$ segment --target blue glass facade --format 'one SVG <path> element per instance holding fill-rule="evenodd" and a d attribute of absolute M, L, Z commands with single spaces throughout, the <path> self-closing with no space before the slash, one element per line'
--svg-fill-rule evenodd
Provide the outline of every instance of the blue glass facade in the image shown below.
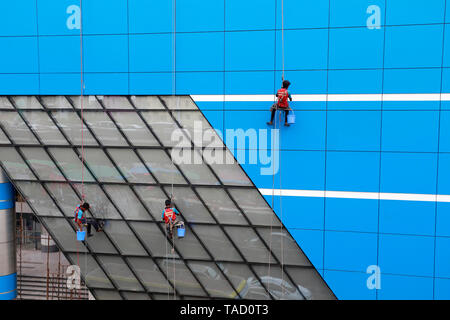
<path fill-rule="evenodd" d="M 83 0 L 83 54 L 84 94 L 131 94 L 252 95 L 273 94 L 280 84 L 282 64 L 281 0 L 212 1 L 200 0 L 149 1 L 145 0 Z M 294 101 L 291 105 L 295 111 L 297 124 L 281 130 L 281 169 L 274 178 L 260 175 L 259 164 L 242 164 L 245 170 L 259 188 L 275 188 L 299 190 L 425 194 L 450 194 L 450 100 L 405 98 L 388 100 L 356 101 L 346 100 Z M 450 4 L 445 0 L 421 1 L 417 0 L 284 0 L 285 77 L 291 81 L 292 94 L 346 94 L 351 95 L 386 94 L 437 94 L 450 93 Z M 448 299 L 450 295 L 450 204 L 446 202 L 319 197 L 289 196 L 282 199 L 283 222 L 338 297 L 344 299 Z M 9 0 L 0 2 L 0 68 L 0 94 L 46 95 L 80 95 L 80 30 L 68 28 L 73 11 L 67 10 L 71 5 L 80 6 L 80 0 L 23 0 L 19 4 Z M 270 101 L 222 101 L 197 101 L 215 129 L 265 129 L 269 116 Z M 366 268 L 375 264 L 381 269 L 381 289 L 368 289 Z M 367 8 L 379 8 L 380 28 L 366 25 L 374 12 Z M 279 197 L 274 198 L 274 209 L 281 215 Z M 267 200 L 272 204 L 272 196 L 266 195 Z M 176 37 L 172 32 L 176 24 Z"/>

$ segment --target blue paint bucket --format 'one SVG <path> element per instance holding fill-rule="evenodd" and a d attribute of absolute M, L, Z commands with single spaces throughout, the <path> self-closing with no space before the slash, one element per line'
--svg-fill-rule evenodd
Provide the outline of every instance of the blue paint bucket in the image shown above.
<path fill-rule="evenodd" d="M 295 114 L 293 113 L 289 114 L 288 115 L 287 120 L 288 124 L 295 124 Z"/>
<path fill-rule="evenodd" d="M 84 241 L 85 239 L 86 232 L 84 231 L 77 231 L 77 240 L 80 241 Z"/>
<path fill-rule="evenodd" d="M 183 226 L 179 226 L 177 230 L 178 238 L 184 238 L 185 234 L 185 227 Z"/>

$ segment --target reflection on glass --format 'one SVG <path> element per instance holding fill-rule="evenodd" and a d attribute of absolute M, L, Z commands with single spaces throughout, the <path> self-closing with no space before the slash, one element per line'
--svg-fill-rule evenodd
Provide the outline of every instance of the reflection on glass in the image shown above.
<path fill-rule="evenodd" d="M 66 219 L 60 218 L 41 218 L 45 226 L 47 226 L 51 233 L 52 238 L 61 246 L 63 251 L 82 252 L 87 252 L 86 247 L 82 244 L 78 246 L 76 239 L 76 233 L 74 229 L 70 226 Z"/>
<path fill-rule="evenodd" d="M 288 273 L 307 299 L 322 300 L 335 300 L 336 298 L 320 275 L 315 268 L 307 268 L 285 267 L 285 271 Z"/>
<path fill-rule="evenodd" d="M 137 151 L 145 162 L 147 166 L 155 176 L 157 180 L 161 183 L 187 184 L 181 174 L 173 164 L 171 160 L 166 153 L 162 150 L 146 149 L 147 150 L 142 149 Z"/>
<path fill-rule="evenodd" d="M 230 188 L 229 191 L 231 195 L 240 207 L 253 225 L 265 225 L 280 226 L 279 220 L 277 219 L 272 210 L 256 189 L 246 189 L 244 193 L 242 189 L 236 189 Z"/>
<path fill-rule="evenodd" d="M 229 197 L 224 190 L 218 188 L 196 187 L 196 190 L 204 201 L 212 213 L 220 223 L 229 224 L 246 225 L 247 223 L 241 213 Z"/>
<path fill-rule="evenodd" d="M 16 181 L 16 187 L 20 190 L 21 194 L 25 196 L 28 202 L 36 212 L 37 215 L 44 216 L 62 216 L 62 214 L 48 195 L 44 188 L 40 184 L 36 182 L 20 182 Z"/>
<path fill-rule="evenodd" d="M 129 263 L 133 268 L 143 284 L 149 291 L 154 292 L 159 292 L 166 293 L 168 292 L 173 293 L 172 288 L 158 268 L 158 267 L 151 259 L 147 258 L 127 258 Z"/>
<path fill-rule="evenodd" d="M 168 108 L 169 109 L 175 109 L 194 110 L 198 110 L 198 108 L 191 98 L 190 96 L 160 96 Z"/>
<path fill-rule="evenodd" d="M 29 160 L 27 161 L 37 174 L 41 180 L 65 181 L 65 179 L 56 166 L 44 150 L 43 148 L 20 148 L 25 158 Z"/>
<path fill-rule="evenodd" d="M 128 145 L 127 143 L 111 119 L 103 112 L 87 112 L 82 116 L 86 123 L 94 133 L 103 145 L 110 146 L 124 146 Z"/>
<path fill-rule="evenodd" d="M 114 202 L 121 212 L 125 219 L 136 220 L 152 220 L 151 216 L 144 207 L 136 196 L 128 186 L 122 185 L 108 185 L 104 187 L 106 191 Z"/>
<path fill-rule="evenodd" d="M 14 143 L 19 144 L 38 144 L 38 142 L 23 120 L 21 118 L 18 113 L 12 111 L 10 112 L 5 110 L 0 118 L 0 123 L 6 131 L 8 135 L 13 141 Z"/>
<path fill-rule="evenodd" d="M 203 290 L 200 285 L 195 279 L 192 274 L 186 266 L 184 262 L 181 260 L 169 258 L 170 259 L 157 259 L 157 263 L 159 264 L 161 269 L 165 271 L 168 276 L 168 278 L 172 283 L 176 280 L 176 288 L 179 293 L 183 295 L 199 295 L 203 296 L 207 294 Z"/>
<path fill-rule="evenodd" d="M 84 156 L 85 162 L 90 169 L 91 169 L 93 173 L 100 182 L 124 182 L 122 177 L 115 167 L 107 157 L 104 152 L 100 149 L 84 148 Z M 81 155 L 81 150 L 79 147 L 78 151 Z"/>
<path fill-rule="evenodd" d="M 259 233 L 267 243 L 272 242 L 272 253 L 276 255 L 280 262 L 282 261 L 286 264 L 290 264 L 304 266 L 312 266 L 303 252 L 299 247 L 295 240 L 287 233 L 285 229 L 276 228 L 272 229 L 272 233 L 269 228 L 257 228 Z"/>
<path fill-rule="evenodd" d="M 208 222 L 213 223 L 214 221 L 212 217 L 192 190 L 188 187 L 173 187 L 173 203 L 180 212 L 186 221 L 190 223 L 201 222 Z M 172 187 L 166 187 L 165 189 L 168 194 L 172 193 Z"/>
<path fill-rule="evenodd" d="M 69 181 L 82 181 L 83 177 L 85 182 L 93 182 L 94 180 L 86 167 L 83 174 L 82 169 L 82 164 L 76 153 L 70 148 L 48 148 L 49 151 L 55 159 Z"/>
<path fill-rule="evenodd" d="M 231 244 L 222 231 L 218 226 L 195 225 L 193 228 L 203 243 L 216 260 L 233 261 L 242 261 L 241 257 Z"/>
<path fill-rule="evenodd" d="M 44 144 L 50 144 L 61 145 L 68 143 L 54 123 L 50 118 L 46 112 L 36 111 L 24 111 L 22 113 L 32 129 L 39 137 Z"/>
<path fill-rule="evenodd" d="M 135 146 L 160 146 L 156 139 L 152 134 L 138 115 L 137 113 L 125 112 L 112 112 L 111 114 L 119 127 L 126 136 L 131 143 Z"/>
<path fill-rule="evenodd" d="M 75 112 L 65 111 L 53 111 L 52 114 L 54 118 L 58 125 L 62 130 L 71 143 L 75 145 L 81 145 L 83 141 L 83 145 L 98 145 L 94 138 L 86 127 L 81 121 L 81 119 Z"/>
<path fill-rule="evenodd" d="M 11 147 L 2 147 L 2 152 L 0 152 L 0 161 L 3 165 L 8 174 L 9 177 L 14 180 L 36 180 L 36 178 L 29 168 L 28 166 L 17 152 L 15 148 Z"/>
<path fill-rule="evenodd" d="M 102 266 L 113 280 L 118 285 L 119 289 L 123 290 L 138 291 L 145 291 L 139 283 L 123 260 L 119 257 L 109 256 L 98 256 L 99 259 Z"/>
<path fill-rule="evenodd" d="M 143 163 L 139 159 L 136 155 L 132 150 L 116 149 L 108 149 L 109 153 L 126 178 L 129 182 L 142 183 L 153 183 L 155 182 L 151 175 Z"/>
<path fill-rule="evenodd" d="M 80 272 L 88 287 L 109 288 L 113 288 L 113 286 L 103 271 L 97 263 L 90 254 L 86 254 L 78 255 L 74 253 L 69 254 L 69 258 L 75 265 L 78 261 L 78 265 L 80 268 Z M 118 295 L 118 293 L 114 291 L 101 291 L 104 292 L 111 292 L 114 294 Z"/>
<path fill-rule="evenodd" d="M 226 298 L 231 299 L 235 298 L 237 295 L 236 291 L 232 288 L 226 278 L 221 274 L 219 270 L 214 263 L 210 262 L 199 262 L 189 262 L 190 268 L 212 297 Z"/>

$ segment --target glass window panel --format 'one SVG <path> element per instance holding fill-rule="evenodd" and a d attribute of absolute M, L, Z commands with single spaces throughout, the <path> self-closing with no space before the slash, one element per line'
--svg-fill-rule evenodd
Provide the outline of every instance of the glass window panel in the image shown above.
<path fill-rule="evenodd" d="M 214 256 L 215 260 L 236 261 L 242 261 L 241 257 L 232 245 L 229 239 L 225 235 L 221 229 L 217 226 L 196 225 L 192 226 L 194 230 L 197 234 L 202 242 L 208 249 L 210 253 Z"/>
<path fill-rule="evenodd" d="M 9 101 L 7 97 L 3 96 L 0 96 L 0 108 L 5 109 L 13 109 L 13 107 Z"/>
<path fill-rule="evenodd" d="M 145 162 L 148 167 L 156 177 L 156 179 L 161 183 L 165 183 L 184 184 L 188 183 L 184 179 L 181 174 L 174 165 L 171 160 L 166 153 L 162 150 L 146 149 L 148 150 L 138 150 L 139 154 L 143 158 Z"/>
<path fill-rule="evenodd" d="M 204 201 L 212 213 L 220 223 L 227 224 L 247 225 L 247 221 L 246 221 L 241 213 L 224 190 L 217 188 L 206 188 L 196 187 L 196 190 Z"/>
<path fill-rule="evenodd" d="M 16 187 L 20 190 L 21 194 L 25 197 L 27 201 L 36 212 L 39 216 L 62 216 L 62 214 L 56 206 L 43 187 L 39 183 L 35 182 L 16 182 Z"/>
<path fill-rule="evenodd" d="M 323 279 L 320 275 L 315 269 L 290 267 L 285 267 L 285 271 L 290 275 L 295 283 L 307 299 L 320 300 L 335 300 L 336 298 Z"/>
<path fill-rule="evenodd" d="M 241 252 L 245 257 L 247 261 L 252 262 L 269 263 L 269 260 L 272 264 L 275 260 L 274 257 L 269 254 L 269 250 L 264 246 L 264 244 L 255 232 L 251 228 L 247 227 L 225 227 L 226 231 L 232 239 L 234 243 L 238 245 Z"/>
<path fill-rule="evenodd" d="M 196 105 L 193 101 L 190 96 L 160 96 L 161 98 L 165 103 L 169 110 L 170 109 L 177 109 L 194 110 L 198 110 L 197 106 Z"/>
<path fill-rule="evenodd" d="M 118 286 L 120 290 L 140 291 L 144 291 L 144 290 L 132 273 L 131 271 L 122 259 L 118 257 L 108 256 L 98 256 L 98 258 L 103 267 L 109 275 L 115 282 Z"/>
<path fill-rule="evenodd" d="M 100 149 L 84 148 L 84 156 L 85 162 L 92 171 L 93 173 L 100 182 L 124 182 L 122 177 L 115 167 L 107 157 L 104 152 Z M 81 155 L 81 148 L 78 148 L 78 151 Z"/>
<path fill-rule="evenodd" d="M 43 109 L 42 105 L 40 103 L 35 96 L 14 96 L 12 98 L 17 109 Z"/>
<path fill-rule="evenodd" d="M 148 291 L 153 292 L 159 292 L 166 293 L 168 292 L 173 293 L 173 290 L 164 276 L 160 271 L 157 265 L 151 259 L 147 258 L 127 258 L 127 259 L 137 275 Z"/>
<path fill-rule="evenodd" d="M 132 191 L 128 186 L 112 185 L 108 185 L 104 187 L 106 191 L 119 209 L 126 219 L 135 220 L 152 220 L 152 217 Z"/>
<path fill-rule="evenodd" d="M 48 144 L 63 145 L 67 144 L 67 141 L 61 133 L 54 123 L 50 118 L 46 112 L 36 111 L 23 111 L 22 113 L 30 125 L 30 126 L 39 137 L 44 144 Z"/>
<path fill-rule="evenodd" d="M 165 200 L 168 198 L 163 192 L 161 188 L 157 186 L 135 186 L 134 188 L 135 190 L 141 198 L 145 205 L 150 211 L 152 215 L 154 220 L 161 221 L 161 214 L 164 207 Z"/>
<path fill-rule="evenodd" d="M 113 121 L 109 118 L 105 112 L 86 112 L 83 114 L 83 118 L 88 126 L 91 128 L 96 136 L 101 142 L 104 146 L 127 146 L 128 144 L 119 131 Z"/>
<path fill-rule="evenodd" d="M 90 254 L 86 254 L 78 255 L 74 253 L 69 254 L 69 258 L 72 262 L 74 264 L 78 263 L 80 270 L 82 276 L 85 282 L 88 287 L 113 288 L 112 284 L 98 264 Z M 102 291 L 104 292 L 108 292 L 110 291 Z M 116 291 L 111 291 L 112 292 Z"/>
<path fill-rule="evenodd" d="M 292 283 L 284 272 L 282 272 L 281 267 L 272 265 L 269 272 L 269 268 L 266 266 L 253 266 L 253 268 L 260 278 L 269 292 L 271 293 L 276 300 L 304 300 L 306 292 L 303 288 L 298 287 Z M 256 286 L 261 285 L 259 281 L 255 283 L 253 290 L 257 290 Z M 264 290 L 261 287 L 260 290 Z"/>
<path fill-rule="evenodd" d="M 11 147 L 2 147 L 0 154 L 0 161 L 2 163 L 10 178 L 14 180 L 21 180 L 19 179 L 28 180 L 36 180 L 36 178 L 28 166 L 16 150 L 15 148 Z"/>
<path fill-rule="evenodd" d="M 76 194 L 68 183 L 46 183 L 45 185 L 64 213 L 66 217 L 73 218 L 74 216 L 74 212 L 78 204 L 80 204 L 80 199 L 77 194 Z M 87 215 L 90 218 L 90 214 L 88 210 Z"/>
<path fill-rule="evenodd" d="M 224 146 L 222 139 L 218 136 L 216 131 L 212 128 L 204 116 L 200 111 L 174 111 L 173 116 L 184 129 L 188 130 L 190 135 L 191 139 L 197 147 L 214 147 L 219 148 Z"/>
<path fill-rule="evenodd" d="M 66 219 L 62 218 L 41 218 L 46 228 L 51 234 L 52 238 L 60 245 L 63 251 L 70 251 L 83 253 L 88 251 L 85 247 L 82 242 L 77 242 L 76 237 L 76 232 L 70 225 Z"/>
<path fill-rule="evenodd" d="M 81 118 L 75 112 L 65 111 L 55 111 L 51 113 L 58 124 L 72 144 L 77 145 L 82 145 L 82 141 L 84 145 L 98 145 L 97 143 L 85 125 L 81 122 Z"/>
<path fill-rule="evenodd" d="M 132 105 L 130 103 L 127 98 L 128 97 L 122 96 L 97 96 L 97 97 L 106 109 L 133 109 Z"/>
<path fill-rule="evenodd" d="M 258 190 L 254 189 L 245 189 L 244 191 L 241 189 L 234 189 L 230 188 L 229 191 L 231 195 L 239 206 L 244 212 L 253 225 L 265 225 L 280 226 L 280 221 L 276 218 L 275 214 L 266 202 L 262 197 Z"/>
<path fill-rule="evenodd" d="M 304 266 L 311 266 L 311 264 L 303 252 L 299 247 L 295 240 L 287 233 L 285 229 L 275 228 L 271 232 L 269 228 L 258 228 L 257 230 L 261 236 L 266 242 L 268 245 L 271 240 L 272 244 L 272 253 L 276 255 L 280 263 Z"/>
<path fill-rule="evenodd" d="M 83 97 L 83 110 L 86 109 L 102 109 L 102 108 L 97 99 L 95 96 L 71 96 L 70 99 L 76 109 L 81 109 L 81 100 Z"/>
<path fill-rule="evenodd" d="M 221 269 L 227 276 L 230 281 L 233 285 L 236 291 L 242 299 L 261 300 L 269 300 L 271 299 L 269 295 L 265 290 L 256 277 L 250 269 L 246 264 L 226 263 L 217 263 Z"/>
<path fill-rule="evenodd" d="M 71 105 L 67 99 L 63 96 L 41 96 L 42 101 L 45 106 L 46 107 L 50 109 L 73 109 Z"/>
<path fill-rule="evenodd" d="M 210 164 L 212 168 L 220 179 L 224 185 L 233 185 L 252 186 L 252 183 L 239 165 L 235 160 L 232 154 L 228 150 L 218 149 L 205 149 L 203 152 L 203 157 L 206 163 Z"/>
<path fill-rule="evenodd" d="M 98 185 L 92 184 L 84 184 L 84 192 L 87 200 L 90 204 L 90 211 L 96 218 L 103 219 L 122 219 L 119 213 L 103 191 Z M 80 194 L 82 194 L 82 184 L 74 184 L 75 188 L 77 189 Z"/>
<path fill-rule="evenodd" d="M 109 153 L 128 181 L 133 183 L 156 183 L 143 163 L 139 159 L 133 150 L 115 149 L 108 149 Z"/>
<path fill-rule="evenodd" d="M 172 146 L 179 145 L 179 141 L 173 138 L 172 137 L 173 132 L 179 129 L 178 125 L 174 121 L 168 112 L 164 111 L 157 111 L 145 112 L 144 110 L 141 114 L 147 123 L 152 129 L 155 134 L 163 145 L 164 146 Z"/>
<path fill-rule="evenodd" d="M 10 141 L 4 133 L 2 129 L 0 127 L 0 144 L 8 144 L 12 143 Z"/>
<path fill-rule="evenodd" d="M 214 263 L 210 262 L 199 262 L 190 262 L 188 263 L 191 269 L 212 297 L 228 298 L 231 299 L 236 297 L 236 291 L 231 287 L 229 283 L 223 275 L 219 270 Z"/>
<path fill-rule="evenodd" d="M 3 127 L 8 135 L 12 139 L 14 143 L 19 144 L 39 144 L 38 142 L 23 120 L 21 118 L 17 112 L 12 112 L 7 111 L 3 112 L 0 118 L 0 122 Z"/>
<path fill-rule="evenodd" d="M 94 292 L 96 299 L 101 300 L 107 300 L 105 301 L 112 300 L 123 300 L 119 293 L 115 291 L 103 290 L 101 290 L 95 289 Z"/>
<path fill-rule="evenodd" d="M 132 144 L 136 146 L 159 146 L 159 143 L 141 119 L 136 112 L 112 112 L 111 114 L 117 124 Z"/>
<path fill-rule="evenodd" d="M 122 293 L 126 300 L 151 300 L 148 294 L 142 293 L 126 292 L 124 292 Z"/>
<path fill-rule="evenodd" d="M 164 109 L 163 105 L 157 96 L 131 96 L 131 99 L 133 103 L 136 107 L 138 109 Z"/>
<path fill-rule="evenodd" d="M 84 182 L 94 182 L 94 179 L 86 167 L 83 174 L 82 169 L 82 164 L 80 159 L 76 153 L 70 148 L 48 148 L 49 152 L 50 152 L 57 162 L 62 171 L 69 181 L 82 181 L 82 177 L 84 176 Z"/>
<path fill-rule="evenodd" d="M 178 148 L 176 149 L 172 149 L 171 153 L 175 162 L 183 173 L 192 184 L 218 185 L 220 184 L 211 171 L 202 160 L 200 150 L 193 150 L 190 148 Z M 179 159 L 183 161 L 177 161 L 176 159 Z"/>
<path fill-rule="evenodd" d="M 140 244 L 136 237 L 132 231 L 125 222 L 119 221 L 115 221 L 111 220 L 106 223 L 104 230 L 107 233 L 117 246 L 123 255 L 146 255 L 146 251 L 144 249 Z"/>
<path fill-rule="evenodd" d="M 56 166 L 44 150 L 43 148 L 21 148 L 22 153 L 41 180 L 61 181 L 65 181 L 65 179 Z"/>
<path fill-rule="evenodd" d="M 170 259 L 157 259 L 157 263 L 160 265 L 161 269 L 165 271 L 168 275 L 169 280 L 173 283 L 175 278 L 176 284 L 176 288 L 179 293 L 183 295 L 199 295 L 203 296 L 207 294 L 205 292 L 200 285 L 186 266 L 182 260 L 174 259 L 168 258 Z"/>
<path fill-rule="evenodd" d="M 174 187 L 173 190 L 173 203 L 180 212 L 184 219 L 189 223 L 202 222 L 207 222 L 212 223 L 215 221 L 192 190 L 188 187 Z M 171 194 L 172 188 L 167 186 L 165 189 L 168 194 Z"/>

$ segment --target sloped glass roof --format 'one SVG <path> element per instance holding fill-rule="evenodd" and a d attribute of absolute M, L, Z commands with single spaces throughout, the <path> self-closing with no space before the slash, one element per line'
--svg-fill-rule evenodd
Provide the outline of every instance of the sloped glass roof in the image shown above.
<path fill-rule="evenodd" d="M 75 96 L 0 96 L 0 164 L 70 262 L 80 266 L 84 282 L 97 299 L 213 299 L 217 298 L 266 299 L 335 299 L 334 295 L 237 162 L 222 164 L 212 163 L 203 155 L 205 150 L 223 159 L 231 155 L 190 96 L 86 96 L 82 98 Z M 80 203 L 83 191 L 92 207 L 87 215 L 107 221 L 104 232 L 95 233 L 83 243 L 76 240 L 73 210 Z M 173 253 L 161 217 L 164 201 L 172 196 L 186 226 L 186 236 L 182 239 L 175 238 Z M 196 121 L 202 123 L 200 135 L 208 129 L 215 140 L 206 147 L 193 140 L 200 130 L 194 125 Z M 180 164 L 172 161 L 172 152 L 189 151 L 196 164 Z M 180 129 L 187 144 L 185 149 L 180 149 L 173 137 L 173 132 Z M 281 241 L 285 247 L 281 253 Z"/>

